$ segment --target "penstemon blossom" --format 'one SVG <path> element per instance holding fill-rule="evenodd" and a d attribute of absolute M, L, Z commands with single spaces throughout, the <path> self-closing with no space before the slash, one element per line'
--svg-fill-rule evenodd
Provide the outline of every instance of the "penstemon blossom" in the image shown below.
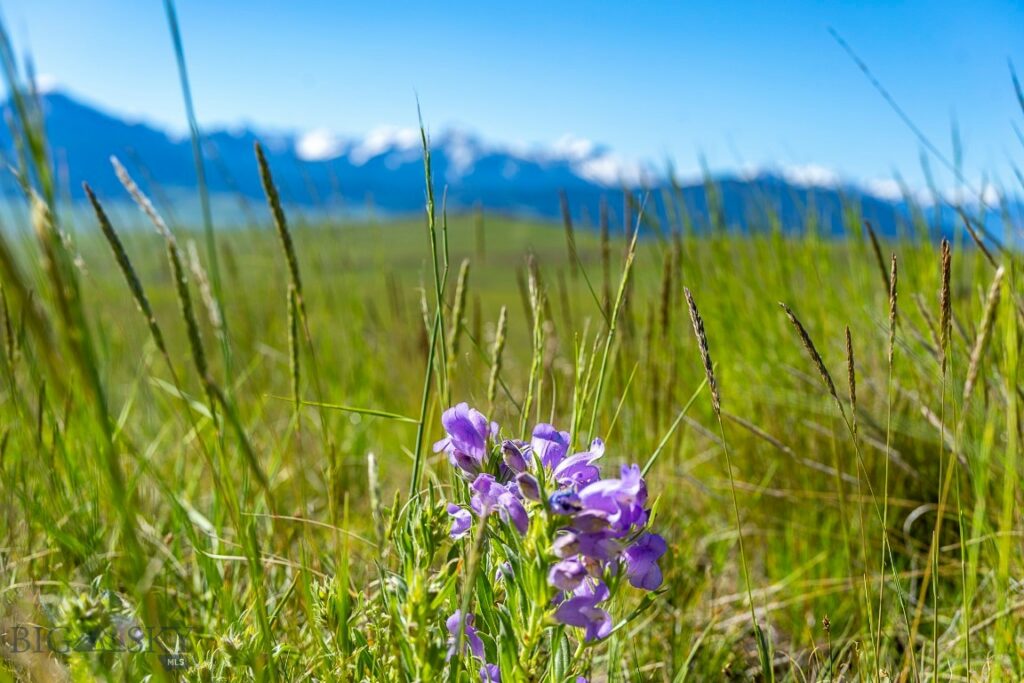
<path fill-rule="evenodd" d="M 622 466 L 615 476 L 604 477 L 599 463 L 605 454 L 605 443 L 597 437 L 586 450 L 573 453 L 571 435 L 548 424 L 536 424 L 529 442 L 501 437 L 499 426 L 463 402 L 443 412 L 442 421 L 446 434 L 433 448 L 446 454 L 454 472 L 456 502 L 447 503 L 452 539 L 482 553 L 480 580 L 493 578 L 486 594 L 495 596 L 495 605 L 484 604 L 485 597 L 478 595 L 478 613 L 456 611 L 445 622 L 450 636 L 448 657 L 472 658 L 482 681 L 500 681 L 503 669 L 515 668 L 505 675 L 533 674 L 551 654 L 538 644 L 573 634 L 581 646 L 608 637 L 616 626 L 612 612 L 624 580 L 637 589 L 654 592 L 663 583 L 658 561 L 667 551 L 666 539 L 648 529 L 651 514 L 646 484 L 637 465 Z M 515 642 L 505 646 L 515 651 L 502 655 L 497 641 L 518 637 L 528 649 L 520 653 Z M 492 633 L 488 650 L 480 636 L 485 627 L 502 633 Z M 486 625 L 480 622 L 485 614 L 511 615 L 512 619 L 489 618 Z M 578 661 L 572 673 L 585 672 L 586 665 Z"/>

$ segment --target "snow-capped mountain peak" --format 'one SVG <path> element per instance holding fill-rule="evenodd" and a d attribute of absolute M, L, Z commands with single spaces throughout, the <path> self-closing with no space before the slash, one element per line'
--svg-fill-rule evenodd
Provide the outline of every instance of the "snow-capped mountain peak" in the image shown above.
<path fill-rule="evenodd" d="M 379 211 L 403 212 L 422 211 L 424 188 L 420 129 L 393 125 L 379 127 L 362 136 L 345 136 L 323 127 L 299 133 L 256 131 L 249 127 L 202 131 L 208 157 L 207 182 L 211 192 L 261 198 L 262 189 L 253 156 L 253 141 L 262 140 L 283 199 L 292 204 L 339 202 L 355 207 L 370 199 Z M 601 197 L 610 198 L 626 190 L 664 187 L 664 174 L 654 167 L 624 156 L 589 139 L 567 134 L 547 145 L 495 144 L 463 128 L 450 128 L 430 136 L 434 181 L 443 186 L 449 210 L 479 205 L 489 210 L 553 217 L 559 216 L 559 191 L 567 191 L 573 208 L 595 217 Z M 80 183 L 87 180 L 102 197 L 122 198 L 124 194 L 107 161 L 113 153 L 136 170 L 145 183 L 188 193 L 197 187 L 190 140 L 141 122 L 132 122 L 79 101 L 60 90 L 41 94 L 50 149 L 67 170 L 68 187 L 73 196 L 80 196 Z M 823 221 L 841 221 L 843 202 L 854 200 L 881 230 L 894 230 L 903 213 L 900 184 L 889 181 L 858 188 L 824 166 L 807 165 L 770 171 L 748 169 L 740 176 L 716 177 L 726 214 L 734 221 L 746 222 L 751 202 L 773 201 L 784 222 L 798 221 L 811 193 Z M 698 217 L 709 210 L 701 178 L 693 178 L 678 189 L 690 215 Z M 0 144 L 14 158 L 8 130 L 1 129 Z"/>

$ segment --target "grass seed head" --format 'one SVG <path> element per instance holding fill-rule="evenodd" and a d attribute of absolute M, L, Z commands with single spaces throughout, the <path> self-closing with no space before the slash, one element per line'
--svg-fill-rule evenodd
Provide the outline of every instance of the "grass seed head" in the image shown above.
<path fill-rule="evenodd" d="M 496 395 L 499 376 L 502 368 L 502 357 L 506 339 L 507 327 L 507 308 L 503 305 L 500 310 L 491 356 L 491 368 L 487 392 L 488 405 L 493 406 Z"/>
<path fill-rule="evenodd" d="M 857 429 L 857 397 L 856 374 L 856 365 L 851 333 L 848 325 L 845 330 L 847 361 L 847 377 L 848 381 L 849 395 L 853 417 L 853 427 L 855 433 Z"/>
<path fill-rule="evenodd" d="M 878 265 L 886 292 L 891 291 L 891 279 L 887 274 L 879 241 L 870 221 L 865 221 L 864 225 L 868 234 L 874 256 Z"/>
<path fill-rule="evenodd" d="M 889 282 L 889 329 L 887 358 L 889 367 L 892 368 L 894 357 L 895 337 L 897 320 L 898 272 L 896 254 L 894 252 L 891 256 L 891 262 Z"/>
<path fill-rule="evenodd" d="M 298 319 L 298 297 L 294 285 L 290 283 L 288 289 L 288 304 L 287 308 L 288 320 L 288 337 L 290 374 L 294 403 L 297 412 L 301 404 L 300 393 L 300 382 L 301 372 L 299 350 Z"/>
<path fill-rule="evenodd" d="M 831 396 L 841 405 L 835 385 L 831 376 L 821 356 L 817 350 L 811 338 L 803 325 L 790 308 L 784 303 L 780 302 L 780 304 L 798 334 L 802 345 L 805 349 L 815 365 L 820 375 L 822 380 Z"/>
<path fill-rule="evenodd" d="M 941 246 L 941 281 L 940 298 L 939 349 L 943 372 L 946 368 L 949 349 L 951 322 L 951 295 L 950 288 L 951 266 L 951 255 L 949 241 L 943 238 Z"/>
<path fill-rule="evenodd" d="M 470 267 L 470 259 L 464 259 L 461 263 L 458 275 L 454 301 L 453 303 L 451 327 L 448 340 L 449 344 L 449 363 L 454 365 L 459 349 L 459 345 L 465 314 L 465 308 L 467 293 L 468 278 Z"/>
<path fill-rule="evenodd" d="M 213 293 L 213 289 L 205 268 L 202 264 L 196 244 L 194 240 L 189 240 L 186 245 L 189 267 L 196 281 L 203 304 L 207 311 L 209 321 L 214 330 L 219 334 L 223 332 L 223 321 L 219 306 Z"/>
<path fill-rule="evenodd" d="M 273 218 L 275 227 L 285 255 L 290 277 L 298 296 L 300 311 L 304 309 L 302 297 L 302 286 L 298 262 L 292 238 L 281 203 L 278 191 L 273 179 L 269 165 L 261 145 L 257 141 L 254 146 L 261 181 Z"/>
<path fill-rule="evenodd" d="M 110 160 L 121 183 L 135 202 L 151 221 L 159 234 L 171 243 L 175 243 L 175 238 L 160 215 L 156 210 L 149 199 L 141 190 L 131 177 L 127 170 L 115 156 L 111 156 Z"/>
<path fill-rule="evenodd" d="M 709 350 L 704 324 L 689 288 L 684 288 L 684 294 L 686 299 L 691 320 L 698 344 L 701 357 L 711 394 L 713 408 L 717 416 L 721 414 L 721 404 L 719 391 L 714 372 L 713 364 Z"/>
<path fill-rule="evenodd" d="M 130 291 L 138 307 L 146 319 L 153 340 L 160 352 L 166 355 L 167 351 L 162 332 L 157 322 L 150 302 L 144 290 L 140 279 L 132 263 L 122 242 L 114 229 L 110 220 L 95 194 L 87 183 L 83 183 L 83 188 L 89 201 L 93 208 L 102 232 L 112 251 L 119 268 L 127 283 Z"/>

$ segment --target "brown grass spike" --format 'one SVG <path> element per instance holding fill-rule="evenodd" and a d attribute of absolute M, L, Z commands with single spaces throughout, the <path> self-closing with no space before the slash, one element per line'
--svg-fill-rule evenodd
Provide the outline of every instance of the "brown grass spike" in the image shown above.
<path fill-rule="evenodd" d="M 706 336 L 704 324 L 691 293 L 689 289 L 684 287 L 684 292 L 695 334 L 697 338 L 701 357 L 711 393 L 712 405 L 716 415 L 721 415 L 721 401 Z"/>

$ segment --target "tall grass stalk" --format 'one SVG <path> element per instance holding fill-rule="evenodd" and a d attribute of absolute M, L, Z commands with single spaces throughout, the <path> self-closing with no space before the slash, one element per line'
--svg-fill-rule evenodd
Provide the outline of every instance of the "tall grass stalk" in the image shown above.
<path fill-rule="evenodd" d="M 326 481 L 333 494 L 330 498 L 331 519 L 336 524 L 338 519 L 336 502 L 341 488 L 340 479 L 341 469 L 329 431 L 327 416 L 324 408 L 325 396 L 322 384 L 320 368 L 312 335 L 310 321 L 304 293 L 299 262 L 291 232 L 270 167 L 261 144 L 256 142 L 254 148 L 261 183 L 270 210 L 280 246 L 284 256 L 289 278 L 287 305 L 289 326 L 289 353 L 295 411 L 294 415 L 301 458 L 301 400 L 300 395 L 301 359 L 297 331 L 301 328 L 310 356 L 310 373 L 318 405 L 321 444 L 328 457 Z"/>
<path fill-rule="evenodd" d="M 497 391 L 497 387 L 502 367 L 504 346 L 506 342 L 507 328 L 507 306 L 502 306 L 500 310 L 491 352 L 489 377 L 487 393 L 488 415 L 492 412 Z"/>
<path fill-rule="evenodd" d="M 739 506 L 732 461 L 721 415 L 721 401 L 703 321 L 689 288 L 683 288 L 692 324 L 711 397 L 711 404 L 717 420 L 727 467 L 732 504 L 736 527 L 743 579 L 746 591 L 752 626 L 754 627 L 762 674 L 766 680 L 775 681 L 774 669 L 770 649 L 755 612 L 751 580 L 746 555 L 743 529 Z"/>
<path fill-rule="evenodd" d="M 420 134 L 423 157 L 426 192 L 426 217 L 428 237 L 430 249 L 435 299 L 439 320 L 436 333 L 440 335 L 439 345 L 440 353 L 439 363 L 442 370 L 438 377 L 439 391 L 442 403 L 446 405 L 450 403 L 450 391 L 448 387 L 446 370 L 448 367 L 444 309 L 444 284 L 447 278 L 448 266 L 447 224 L 445 219 L 442 223 L 442 233 L 439 237 L 437 227 L 431 153 L 428 136 L 420 114 Z"/>
<path fill-rule="evenodd" d="M 0 61 L 7 86 L 12 139 L 19 150 L 19 167 L 15 171 L 26 197 L 46 280 L 57 312 L 56 318 L 63 333 L 63 341 L 90 397 L 89 403 L 99 427 L 99 450 L 111 500 L 129 503 L 113 507 L 128 554 L 138 554 L 139 544 L 135 521 L 130 511 L 135 499 L 135 491 L 127 488 L 126 477 L 120 455 L 106 387 L 100 372 L 98 351 L 82 292 L 78 268 L 69 238 L 64 234 L 58 221 L 55 176 L 47 145 L 42 108 L 33 85 L 25 87 L 4 23 L 0 22 Z M 36 332 L 54 383 L 62 389 L 66 386 L 65 372 L 44 311 L 33 301 L 32 288 L 23 278 L 15 256 L 6 248 L 6 239 L 0 238 L 0 258 L 8 287 L 16 293 L 23 314 Z M 142 558 L 133 556 L 130 560 L 137 568 Z M 33 76 L 29 66 L 28 74 L 31 85 Z"/>
<path fill-rule="evenodd" d="M 460 265 L 456 283 L 456 287 L 452 310 L 451 328 L 448 335 L 449 348 L 448 353 L 448 376 L 452 374 L 457 361 L 464 323 L 470 265 L 469 259 L 464 259 Z"/>
<path fill-rule="evenodd" d="M 220 422 L 216 418 L 218 411 L 222 410 L 237 438 L 247 464 L 272 505 L 272 496 L 269 479 L 262 468 L 234 407 L 229 398 L 216 382 L 210 371 L 181 253 L 176 239 L 150 201 L 140 189 L 115 156 L 110 159 L 119 179 L 132 198 L 152 221 L 159 234 L 164 238 L 168 260 L 182 318 L 185 323 L 191 354 L 198 378 L 206 394 L 210 411 L 223 440 Z"/>
<path fill-rule="evenodd" d="M 410 499 L 418 493 L 423 467 L 423 449 L 427 418 L 430 401 L 430 389 L 433 379 L 433 370 L 436 351 L 440 334 L 439 329 L 443 324 L 441 308 L 437 307 L 429 336 L 429 346 L 424 374 L 424 378 L 414 451 L 414 458 L 410 480 L 409 495 Z"/>
<path fill-rule="evenodd" d="M 1012 591 L 1010 573 L 1012 541 L 1017 498 L 1020 448 L 1019 439 L 1020 410 L 1018 392 L 1021 380 L 1020 365 L 1020 340 L 1017 316 L 1011 312 L 1007 317 L 1003 337 L 1005 392 L 1007 398 L 1006 413 L 1006 444 L 1001 509 L 999 518 L 998 563 L 997 577 L 999 588 L 997 606 L 1000 614 L 995 645 L 997 673 L 998 679 L 1002 680 L 1002 658 L 1014 656 L 1019 659 L 1019 653 L 1011 655 L 1014 645 L 1014 634 L 1020 622 L 1013 618 L 1009 609 L 1009 597 Z M 999 297 L 996 290 L 989 293 L 989 301 L 994 303 L 986 304 L 985 319 L 991 321 L 981 329 L 991 327 Z M 1010 274 L 1003 286 L 1007 299 L 1011 299 L 1018 285 L 1015 269 L 1011 266 Z M 1004 271 L 1001 266 L 996 272 L 996 287 Z M 972 365 L 976 358 L 972 355 Z"/>
<path fill-rule="evenodd" d="M 909 632 L 910 622 L 903 595 L 902 581 L 894 560 L 888 530 L 890 500 L 890 462 L 892 457 L 893 392 L 896 335 L 899 318 L 899 269 L 896 253 L 890 255 L 890 270 L 887 278 L 888 286 L 888 318 L 887 337 L 886 422 L 885 453 L 883 478 L 882 539 L 882 557 L 879 577 L 878 626 L 876 636 L 876 651 L 880 651 L 884 606 L 886 563 L 888 561 L 901 611 Z M 909 661 L 916 681 L 918 678 L 916 660 L 911 654 Z M 907 675 L 906 660 L 904 660 L 904 667 L 900 675 L 901 681 Z M 911 646 L 908 651 L 914 651 Z"/>
<path fill-rule="evenodd" d="M 527 423 L 530 419 L 530 413 L 535 404 L 539 416 L 542 393 L 542 377 L 545 331 L 544 327 L 546 299 L 535 261 L 531 255 L 528 285 L 530 295 L 532 342 L 532 349 L 529 378 L 528 379 L 526 393 L 520 418 L 520 433 L 525 432 Z"/>
<path fill-rule="evenodd" d="M 207 254 L 210 265 L 214 295 L 220 305 L 223 297 L 219 259 L 216 246 L 216 241 L 202 149 L 202 141 L 194 107 L 183 45 L 174 0 L 163 0 L 172 41 L 189 131 L 198 189 Z"/>
<path fill-rule="evenodd" d="M 609 359 L 620 313 L 622 309 L 626 291 L 636 253 L 637 241 L 639 234 L 639 223 L 638 223 L 629 242 L 622 274 L 614 303 L 609 317 L 608 324 L 593 401 L 593 409 L 587 432 L 588 436 L 593 437 L 607 376 Z M 641 216 L 643 212 L 641 208 Z"/>
<path fill-rule="evenodd" d="M 871 598 L 866 572 L 868 561 L 866 537 L 866 522 L 863 509 L 862 480 L 862 469 L 865 476 L 870 477 L 861 455 L 856 426 L 855 403 L 851 406 L 854 413 L 852 420 L 848 415 L 829 371 L 808 332 L 799 319 L 787 305 L 779 303 L 797 333 L 801 344 L 817 369 L 823 383 L 836 405 L 852 439 L 857 461 L 855 468 L 857 473 L 857 506 L 863 566 L 862 576 L 866 609 L 864 613 L 867 619 L 869 632 L 873 631 L 871 624 Z M 847 335 L 848 373 L 851 401 L 856 398 L 854 363 L 852 353 L 852 340 Z M 841 509 L 845 506 L 845 490 L 841 476 L 837 476 L 836 483 Z M 848 561 L 851 571 L 851 588 L 853 580 L 853 571 L 852 554 L 848 551 Z M 867 486 L 877 510 L 877 506 L 869 479 Z M 842 472 L 842 464 L 837 460 L 835 466 L 837 475 Z M 844 529 L 849 546 L 848 525 Z"/>

